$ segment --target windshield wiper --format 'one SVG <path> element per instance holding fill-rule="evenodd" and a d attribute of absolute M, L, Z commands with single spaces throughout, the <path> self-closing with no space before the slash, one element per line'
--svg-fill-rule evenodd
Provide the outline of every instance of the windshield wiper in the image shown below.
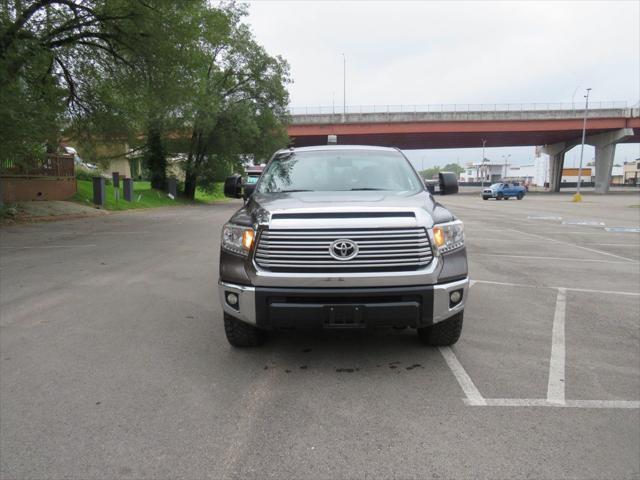
<path fill-rule="evenodd" d="M 371 188 L 366 187 L 362 188 L 353 188 L 349 191 L 385 191 L 389 189 L 377 188 Z"/>
<path fill-rule="evenodd" d="M 277 192 L 273 192 L 276 193 L 286 193 L 305 192 L 311 192 L 314 190 L 302 189 L 292 189 L 288 190 L 281 190 Z"/>

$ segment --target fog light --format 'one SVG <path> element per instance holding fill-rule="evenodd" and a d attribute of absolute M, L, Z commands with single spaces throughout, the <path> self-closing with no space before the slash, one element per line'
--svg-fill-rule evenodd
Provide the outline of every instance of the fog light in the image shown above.
<path fill-rule="evenodd" d="M 451 305 L 455 305 L 459 303 L 461 301 L 462 297 L 462 291 L 460 290 L 456 290 L 450 293 L 450 301 Z"/>
<path fill-rule="evenodd" d="M 229 291 L 226 295 L 226 300 L 229 305 L 233 307 L 237 307 L 238 303 L 238 298 L 237 294 L 230 292 Z"/>

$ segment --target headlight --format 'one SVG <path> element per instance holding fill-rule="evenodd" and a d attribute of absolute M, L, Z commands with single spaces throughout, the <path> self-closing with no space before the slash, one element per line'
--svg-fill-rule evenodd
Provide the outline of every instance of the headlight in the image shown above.
<path fill-rule="evenodd" d="M 222 239 L 222 249 L 241 255 L 247 255 L 251 249 L 253 245 L 255 234 L 254 230 L 252 228 L 233 224 L 227 224 L 223 226 Z"/>
<path fill-rule="evenodd" d="M 433 235 L 434 243 L 438 253 L 441 254 L 453 251 L 464 246 L 464 232 L 463 221 L 457 220 L 452 222 L 435 225 L 433 228 Z"/>

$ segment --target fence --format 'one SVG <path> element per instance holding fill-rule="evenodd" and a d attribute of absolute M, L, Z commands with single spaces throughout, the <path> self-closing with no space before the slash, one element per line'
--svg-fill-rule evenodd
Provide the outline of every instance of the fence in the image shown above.
<path fill-rule="evenodd" d="M 0 174 L 4 177 L 75 177 L 74 160 L 73 155 L 57 154 L 48 154 L 44 159 L 35 159 L 28 162 L 16 162 L 10 159 L 2 159 L 0 165 Z"/>
<path fill-rule="evenodd" d="M 542 111 L 584 111 L 584 103 L 580 102 L 562 103 L 521 103 L 511 104 L 507 103 L 489 104 L 440 104 L 418 105 L 362 105 L 348 106 L 343 110 L 343 106 L 313 106 L 289 107 L 287 112 L 291 115 L 310 115 L 375 113 L 445 113 L 468 112 L 519 112 Z M 626 101 L 602 101 L 589 104 L 589 110 L 608 109 L 624 109 L 629 107 Z"/>

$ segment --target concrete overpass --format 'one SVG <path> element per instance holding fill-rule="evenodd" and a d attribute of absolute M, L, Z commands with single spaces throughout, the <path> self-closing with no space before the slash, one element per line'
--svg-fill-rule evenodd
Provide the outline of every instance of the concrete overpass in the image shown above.
<path fill-rule="evenodd" d="M 330 113 L 319 108 L 292 110 L 288 132 L 295 146 L 306 146 L 326 144 L 328 135 L 336 135 L 338 144 L 357 144 L 393 146 L 403 149 L 457 148 L 480 148 L 484 139 L 487 147 L 524 146 L 543 146 L 543 152 L 550 155 L 551 186 L 553 191 L 559 191 L 565 153 L 581 141 L 584 110 L 569 104 L 529 104 L 527 105 L 462 106 L 392 107 L 348 107 L 346 113 Z M 603 194 L 608 191 L 616 143 L 640 143 L 640 118 L 638 106 L 629 108 L 619 102 L 601 102 L 590 107 L 587 124 L 587 143 L 596 147 L 596 191 Z"/>

